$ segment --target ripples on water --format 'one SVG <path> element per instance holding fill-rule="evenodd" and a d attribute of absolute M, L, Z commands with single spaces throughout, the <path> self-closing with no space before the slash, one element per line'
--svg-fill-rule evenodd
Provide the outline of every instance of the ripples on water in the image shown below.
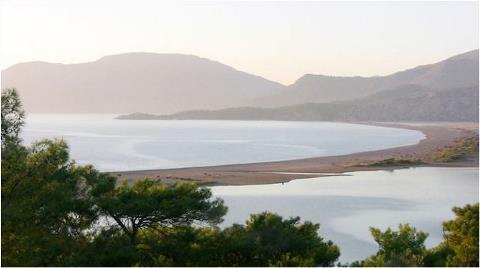
<path fill-rule="evenodd" d="M 92 163 L 102 171 L 111 171 L 185 167 L 285 160 L 320 156 L 337 155 L 414 144 L 424 137 L 422 133 L 410 130 L 341 123 L 321 122 L 238 121 L 178 121 L 172 120 L 168 121 L 154 120 L 150 121 L 128 120 L 115 120 L 113 115 L 57 115 L 33 114 L 28 116 L 22 135 L 26 144 L 41 138 L 64 138 L 70 146 L 72 157 L 80 164 Z"/>

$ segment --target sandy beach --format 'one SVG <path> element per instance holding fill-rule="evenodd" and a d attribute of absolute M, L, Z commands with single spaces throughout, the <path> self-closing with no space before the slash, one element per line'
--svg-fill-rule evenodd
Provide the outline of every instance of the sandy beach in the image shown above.
<path fill-rule="evenodd" d="M 228 165 L 171 169 L 142 170 L 132 171 L 110 172 L 110 174 L 117 176 L 120 182 L 126 180 L 130 181 L 147 177 L 161 180 L 168 183 L 179 181 L 193 181 L 206 185 L 240 185 L 263 184 L 287 182 L 296 179 L 318 177 L 328 174 L 336 174 L 347 172 L 365 170 L 396 169 L 402 166 L 366 166 L 370 163 L 391 158 L 399 159 L 418 160 L 423 162 L 422 166 L 474 167 L 478 167 L 478 154 L 464 160 L 446 163 L 434 161 L 431 157 L 447 146 L 453 146 L 460 140 L 471 137 L 478 136 L 478 123 L 364 123 L 372 125 L 401 128 L 421 131 L 426 136 L 418 144 L 374 151 L 363 152 L 345 155 L 320 157 L 283 161 Z"/>

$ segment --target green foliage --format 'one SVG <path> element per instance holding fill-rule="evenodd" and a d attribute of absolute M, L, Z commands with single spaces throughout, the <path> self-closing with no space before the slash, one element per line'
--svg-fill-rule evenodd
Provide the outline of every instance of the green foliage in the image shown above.
<path fill-rule="evenodd" d="M 71 252 L 66 252 L 64 248 L 75 248 L 81 241 L 86 239 L 84 233 L 98 218 L 98 210 L 95 204 L 96 198 L 105 193 L 112 190 L 115 184 L 114 178 L 99 173 L 90 166 L 78 167 L 69 159 L 68 148 L 65 142 L 60 140 L 54 141 L 45 140 L 33 144 L 30 148 L 25 148 L 18 145 L 10 145 L 4 150 L 7 154 L 2 162 L 2 262 L 8 265 L 61 265 L 67 259 L 71 257 Z M 10 155 L 15 152 L 14 156 Z"/>
<path fill-rule="evenodd" d="M 201 228 L 190 226 L 177 226 L 175 227 L 162 227 L 154 229 L 145 229 L 140 232 L 139 237 L 140 242 L 137 247 L 139 251 L 139 260 L 135 265 L 146 266 L 221 266 L 222 250 L 223 244 L 221 240 L 221 231 L 216 227 L 205 227 Z"/>
<path fill-rule="evenodd" d="M 472 205 L 467 205 L 463 208 L 455 207 L 452 209 L 456 216 L 456 219 L 448 221 L 443 223 L 445 245 L 453 254 L 448 255 L 446 263 L 447 266 L 466 266 L 479 267 L 479 203 Z"/>
<path fill-rule="evenodd" d="M 318 225 L 307 222 L 301 224 L 298 218 L 285 219 L 275 214 L 265 212 L 260 214 L 254 214 L 245 225 L 236 224 L 223 230 L 216 228 L 196 228 L 189 226 L 172 228 L 148 229 L 141 232 L 139 239 L 139 246 L 142 251 L 142 259 L 139 265 L 144 266 L 331 266 L 340 255 L 338 247 L 330 241 L 324 242 L 322 238 L 318 236 Z"/>
<path fill-rule="evenodd" d="M 130 238 L 132 243 L 136 243 L 138 231 L 143 228 L 155 228 L 161 226 L 180 226 L 189 225 L 193 223 L 203 223 L 216 224 L 222 222 L 222 217 L 226 214 L 227 209 L 223 204 L 223 200 L 217 198 L 211 201 L 212 195 L 209 189 L 199 187 L 195 184 L 191 184 L 181 183 L 169 186 L 157 181 L 146 179 L 135 181 L 131 187 L 125 182 L 114 190 L 110 195 L 106 196 L 99 200 L 98 204 L 102 212 L 112 218 L 119 226 Z"/>
<path fill-rule="evenodd" d="M 407 224 L 401 225 L 400 223 L 398 232 L 388 228 L 384 233 L 379 229 L 371 227 L 370 230 L 373 237 L 379 246 L 379 250 L 377 254 L 366 259 L 363 264 L 365 266 L 388 266 L 392 267 L 405 266 L 422 266 L 424 254 L 426 249 L 424 243 L 429 234 L 419 231 Z"/>
<path fill-rule="evenodd" d="M 123 267 L 128 266 L 134 266 L 138 261 L 138 252 L 136 248 L 131 245 L 129 237 L 125 235 L 122 231 L 117 228 L 107 228 L 91 235 L 87 243 L 85 243 L 78 249 L 77 254 L 74 255 L 69 262 L 64 263 L 65 266 L 96 266 L 100 267 L 109 266 Z"/>
<path fill-rule="evenodd" d="M 68 147 L 64 141 L 60 140 L 53 141 L 45 140 L 35 143 L 29 147 L 21 145 L 18 135 L 23 124 L 24 113 L 21 109 L 21 103 L 15 90 L 4 90 L 2 94 L 2 174 L 1 178 L 2 182 L 2 212 L 2 264 L 9 266 L 35 266 L 62 265 L 72 258 L 74 254 L 87 240 L 86 232 L 97 219 L 99 212 L 94 200 L 104 193 L 112 190 L 115 185 L 115 179 L 107 175 L 98 173 L 91 166 L 81 167 L 76 166 L 69 158 Z"/>
<path fill-rule="evenodd" d="M 424 266 L 429 267 L 445 267 L 448 256 L 454 254 L 451 249 L 447 247 L 445 243 L 440 243 L 439 245 L 431 249 L 426 250 L 424 260 Z"/>
<path fill-rule="evenodd" d="M 408 225 L 400 225 L 398 232 L 392 231 L 389 227 L 385 232 L 381 232 L 379 229 L 371 228 L 372 235 L 380 248 L 376 255 L 370 257 L 363 261 L 358 261 L 351 264 L 351 266 L 417 266 L 438 267 L 451 266 L 478 267 L 479 263 L 479 203 L 472 205 L 468 204 L 461 208 L 456 206 L 452 209 L 456 216 L 453 220 L 447 221 L 443 223 L 444 241 L 437 246 L 431 249 L 426 249 L 423 243 L 428 235 L 422 232 L 418 232 L 413 228 Z"/>
<path fill-rule="evenodd" d="M 229 266 L 235 265 L 246 266 L 328 266 L 333 265 L 335 260 L 340 256 L 339 248 L 330 241 L 324 242 L 322 238 L 318 236 L 319 225 L 307 221 L 300 225 L 299 217 L 285 219 L 275 214 L 264 212 L 264 213 L 252 215 L 245 226 L 235 225 L 224 230 L 223 234 L 225 242 L 224 246 L 226 251 L 224 262 L 222 265 Z"/>
<path fill-rule="evenodd" d="M 478 136 L 466 138 L 459 141 L 454 145 L 445 148 L 439 151 L 434 157 L 434 161 L 445 162 L 450 162 L 465 159 L 465 158 L 474 154 L 478 154 L 479 150 L 479 143 Z"/>
<path fill-rule="evenodd" d="M 221 199 L 213 199 L 210 189 L 191 184 L 166 185 L 154 180 L 139 180 L 130 185 L 125 182 L 117 187 L 115 177 L 97 171 L 91 166 L 78 166 L 70 159 L 67 144 L 62 140 L 42 140 L 27 147 L 22 145 L 18 136 L 23 122 L 24 115 L 16 90 L 2 91 L 2 142 L 1 211 L 2 221 L 1 258 L 3 266 L 332 266 L 341 254 L 337 246 L 318 235 L 319 225 L 308 222 L 301 223 L 298 217 L 286 219 L 268 212 L 252 215 L 245 225 L 236 224 L 222 230 L 214 226 L 220 223 L 227 210 Z M 370 229 L 380 248 L 377 254 L 353 265 L 376 266 L 418 266 L 422 265 L 443 266 L 478 266 L 478 226 L 479 208 L 478 204 L 453 209 L 456 219 L 444 223 L 445 241 L 435 248 L 426 251 L 424 244 L 427 234 L 416 230 L 408 225 L 400 225 L 399 231 Z M 99 226 L 103 219 L 113 220 L 115 224 Z"/>
<path fill-rule="evenodd" d="M 24 124 L 24 114 L 18 93 L 15 89 L 6 89 L 2 90 L 1 99 L 1 129 L 2 149 L 5 144 L 10 142 L 17 143 L 20 141 L 18 136 L 21 128 Z"/>
<path fill-rule="evenodd" d="M 399 159 L 393 158 L 389 158 L 387 159 L 381 160 L 369 163 L 365 165 L 361 165 L 361 166 L 378 167 L 398 166 L 405 166 L 420 165 L 424 163 L 420 160 Z"/>

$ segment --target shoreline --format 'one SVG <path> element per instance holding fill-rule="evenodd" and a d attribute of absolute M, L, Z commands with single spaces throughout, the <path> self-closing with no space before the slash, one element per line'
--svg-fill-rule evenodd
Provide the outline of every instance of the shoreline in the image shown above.
<path fill-rule="evenodd" d="M 195 182 L 207 186 L 269 184 L 286 182 L 297 179 L 340 175 L 345 172 L 383 170 L 391 170 L 412 167 L 478 167 L 478 155 L 468 159 L 451 162 L 437 162 L 432 159 L 433 155 L 446 147 L 454 145 L 460 140 L 478 135 L 478 123 L 404 123 L 354 122 L 359 124 L 416 130 L 421 132 L 426 136 L 416 144 L 403 146 L 380 150 L 361 152 L 343 155 L 318 157 L 280 161 L 212 166 L 146 170 L 107 172 L 118 178 L 119 182 L 126 180 L 130 182 L 147 177 L 154 179 L 159 179 L 166 183 L 183 182 Z M 422 164 L 383 165 L 379 166 L 368 166 L 370 163 L 392 158 L 397 159 L 420 160 Z"/>

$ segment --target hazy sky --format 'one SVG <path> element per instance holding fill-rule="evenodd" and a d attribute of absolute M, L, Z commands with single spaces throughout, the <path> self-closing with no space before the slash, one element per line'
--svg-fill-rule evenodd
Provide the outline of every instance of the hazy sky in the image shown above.
<path fill-rule="evenodd" d="M 431 63 L 459 53 L 478 48 L 478 2 L 323 2 L 181 1 L 169 2 L 157 0 L 153 1 L 45 0 L 0 0 L 0 65 L 2 69 L 19 62 L 38 60 L 66 63 L 75 63 L 95 60 L 105 55 L 137 51 L 192 54 L 218 61 L 238 69 L 289 85 L 305 73 L 336 75 L 383 75 L 422 64 Z"/>

